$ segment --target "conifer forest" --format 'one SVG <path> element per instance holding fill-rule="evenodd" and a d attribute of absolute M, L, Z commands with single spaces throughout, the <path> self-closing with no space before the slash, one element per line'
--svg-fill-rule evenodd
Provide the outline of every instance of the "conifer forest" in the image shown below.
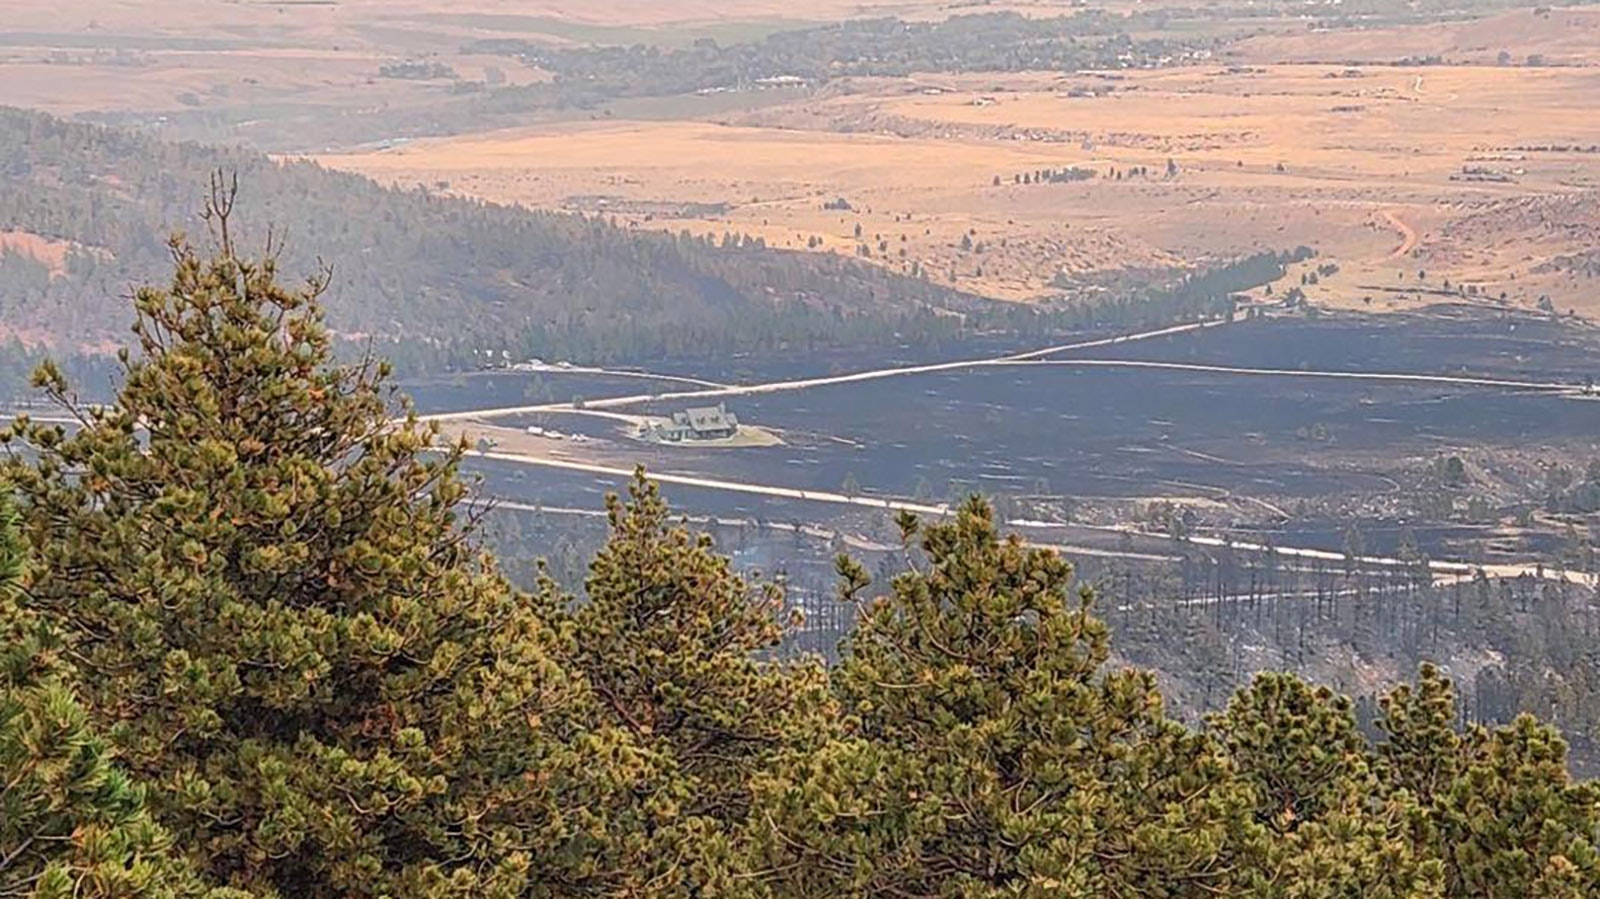
<path fill-rule="evenodd" d="M 0 899 L 1600 899 L 1600 42 L 1597 0 L 0 0 Z"/>

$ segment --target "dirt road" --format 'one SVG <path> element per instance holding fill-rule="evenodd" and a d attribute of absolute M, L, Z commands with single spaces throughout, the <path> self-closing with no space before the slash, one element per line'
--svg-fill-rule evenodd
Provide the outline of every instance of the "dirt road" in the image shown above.
<path fill-rule="evenodd" d="M 1581 385 L 1552 382 L 1523 381 L 1471 376 L 1458 376 L 1397 372 L 1352 372 L 1292 369 L 1277 369 L 1134 360 L 1059 360 L 1051 359 L 1001 363 L 1013 365 L 1114 368 L 1184 371 L 1246 376 L 1304 378 L 1412 383 L 1499 388 L 1513 390 L 1563 393 L 1581 390 Z"/>
<path fill-rule="evenodd" d="M 921 365 L 893 367 L 832 376 L 698 390 L 622 396 L 589 400 L 584 403 L 584 409 L 612 409 L 659 401 L 701 400 L 799 390 L 909 375 L 934 373 L 1023 362 L 1063 352 L 1115 345 L 1158 337 L 1197 331 L 1226 324 L 1225 320 L 1209 320 L 1178 325 L 1132 334 L 1052 346 L 1011 355 Z M 534 405 L 471 410 L 423 416 L 423 420 L 448 421 L 556 411 L 574 408 L 568 403 Z"/>
<path fill-rule="evenodd" d="M 1416 247 L 1418 240 L 1418 236 L 1415 230 L 1391 211 L 1385 209 L 1379 213 L 1387 224 L 1400 233 L 1402 239 L 1400 245 L 1386 257 L 1390 260 L 1395 260 L 1408 256 Z"/>

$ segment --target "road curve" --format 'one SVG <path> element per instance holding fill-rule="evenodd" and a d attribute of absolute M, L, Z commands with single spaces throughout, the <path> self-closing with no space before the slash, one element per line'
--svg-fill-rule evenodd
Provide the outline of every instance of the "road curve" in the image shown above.
<path fill-rule="evenodd" d="M 1415 230 L 1391 211 L 1383 210 L 1380 214 L 1390 226 L 1397 230 L 1401 236 L 1401 243 L 1389 254 L 1388 259 L 1393 260 L 1405 257 L 1415 249 L 1418 241 L 1418 236 Z M 1419 77 L 1418 83 L 1420 87 L 1421 80 Z"/>

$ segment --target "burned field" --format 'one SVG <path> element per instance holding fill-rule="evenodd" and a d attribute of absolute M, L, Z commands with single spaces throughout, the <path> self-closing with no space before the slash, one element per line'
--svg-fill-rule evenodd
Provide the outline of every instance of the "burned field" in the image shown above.
<path fill-rule="evenodd" d="M 534 464 L 515 458 L 476 458 L 484 493 L 501 501 L 486 534 L 516 578 L 538 572 L 526 547 L 538 547 L 547 574 L 581 596 L 589 553 L 605 539 L 604 495 L 622 489 L 635 462 L 662 477 L 671 504 L 747 573 L 780 577 L 806 624 L 790 636 L 788 649 L 831 656 L 853 619 L 854 606 L 835 601 L 835 555 L 850 552 L 882 583 L 916 562 L 902 547 L 893 512 L 867 504 L 886 500 L 932 509 L 976 490 L 989 496 L 1010 530 L 1068 555 L 1131 663 L 1153 668 L 1179 714 L 1199 715 L 1263 667 L 1293 668 L 1360 693 L 1407 675 L 1423 659 L 1446 659 L 1480 701 L 1493 702 L 1506 644 L 1482 641 L 1487 628 L 1588 632 L 1597 515 L 1574 503 L 1600 474 L 1600 403 L 1583 388 L 1600 362 L 1600 335 L 1548 317 L 1438 307 L 1423 314 L 1256 318 L 1196 332 L 1060 354 L 1056 359 L 1214 366 L 1232 371 L 1065 364 L 981 365 L 725 399 L 740 420 L 780 431 L 785 446 L 734 449 L 651 446 L 622 437 L 617 420 L 566 413 L 528 413 L 495 420 L 502 425 L 562 427 L 566 435 Z M 706 365 L 654 361 L 643 368 L 713 381 L 753 383 L 1016 353 L 1018 346 L 992 345 L 910 349 L 862 361 L 807 354 Z M 418 392 L 435 410 L 521 405 L 531 377 L 496 373 Z M 541 374 L 538 396 L 602 398 L 657 390 L 637 378 Z M 1573 387 L 1563 390 L 1451 383 L 1309 377 L 1296 372 L 1475 376 Z M 624 407 L 627 413 L 664 414 L 682 404 L 659 402 Z"/>
<path fill-rule="evenodd" d="M 1059 535 L 1065 542 L 1096 539 L 1091 528 L 1140 522 L 1149 531 L 1192 530 L 1340 551 L 1353 523 L 1367 534 L 1366 550 L 1388 552 L 1406 535 L 1436 558 L 1476 558 L 1549 549 L 1570 519 L 1547 518 L 1539 508 L 1554 469 L 1581 471 L 1597 451 L 1600 405 L 1581 390 L 1600 366 L 1600 339 L 1549 318 L 1446 308 L 1420 315 L 1258 319 L 1192 333 L 1069 353 L 1037 363 L 966 368 L 727 399 L 740 419 L 779 432 L 785 445 L 737 449 L 645 446 L 626 439 L 618 420 L 570 414 L 512 416 L 495 423 L 520 427 L 538 420 L 590 438 L 555 448 L 554 457 L 629 470 L 636 461 L 654 472 L 857 497 L 883 497 L 937 505 L 975 491 L 997 497 L 1014 517 L 1090 526 L 1091 532 Z M 534 377 L 498 373 L 417 387 L 423 411 L 496 407 L 674 389 L 635 379 L 547 373 Z M 888 516 L 840 503 L 669 484 L 683 512 L 762 522 L 846 523 L 866 535 Z M 550 507 L 595 508 L 616 477 L 496 461 L 486 467 L 490 494 Z M 1567 392 L 1487 385 L 1298 377 L 1292 372 L 1471 376 L 1574 386 Z M 839 359 L 739 360 L 739 381 L 840 371 Z M 865 360 L 850 370 L 938 359 L 982 358 L 982 351 L 948 347 L 936 352 L 904 351 L 905 360 Z M 1105 367 L 1075 360 L 1115 360 L 1227 367 L 1234 371 Z M 683 403 L 658 402 L 626 408 L 627 413 L 666 415 Z M 676 372 L 721 381 L 732 371 Z"/>

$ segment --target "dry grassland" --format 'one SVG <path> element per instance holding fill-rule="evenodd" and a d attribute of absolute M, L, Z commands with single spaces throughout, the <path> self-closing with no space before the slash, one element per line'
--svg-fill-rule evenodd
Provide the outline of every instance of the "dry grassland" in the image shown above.
<path fill-rule="evenodd" d="M 1600 9 L 1578 7 L 1516 11 L 1481 19 L 1398 28 L 1308 30 L 1264 35 L 1239 42 L 1226 50 L 1225 58 L 1254 63 L 1339 62 L 1354 61 L 1388 63 L 1411 57 L 1435 56 L 1452 63 L 1498 64 L 1503 50 L 1514 65 L 1525 65 L 1529 56 L 1540 56 L 1547 64 L 1594 65 L 1600 62 Z"/>
<path fill-rule="evenodd" d="M 155 3 L 144 0 L 84 0 L 63 4 L 52 0 L 5 0 L 5 39 L 0 42 L 0 103 L 35 108 L 65 115 L 94 111 L 158 113 L 198 110 L 216 113 L 243 110 L 280 111 L 288 104 L 331 111 L 437 102 L 448 83 L 402 81 L 377 77 L 382 64 L 420 56 L 449 65 L 465 80 L 481 80 L 494 67 L 512 84 L 539 81 L 544 75 L 499 58 L 461 54 L 460 47 L 475 36 L 500 36 L 496 32 L 427 24 L 407 17 L 438 9 L 439 3 L 380 3 L 363 0 L 297 4 L 245 3 L 213 0 Z"/>
<path fill-rule="evenodd" d="M 1382 309 L 1435 300 L 1445 278 L 1526 304 L 1549 292 L 1559 308 L 1596 309 L 1588 277 L 1542 273 L 1552 258 L 1593 247 L 1525 208 L 1563 197 L 1573 212 L 1594 206 L 1587 193 L 1600 181 L 1600 154 L 1517 152 L 1521 145 L 1600 145 L 1600 118 L 1590 114 L 1600 93 L 1600 69 L 1479 67 L 1361 68 L 1309 65 L 1235 69 L 1208 67 L 1097 77 L 928 78 L 851 85 L 828 96 L 720 122 L 631 122 L 496 133 L 416 144 L 385 153 L 327 158 L 326 163 L 402 183 L 420 183 L 490 199 L 611 214 L 638 227 L 757 234 L 776 246 L 857 254 L 863 245 L 878 262 L 903 269 L 915 262 L 936 278 L 996 297 L 1039 296 L 1059 271 L 1081 280 L 1120 269 L 1148 269 L 1257 250 L 1309 245 L 1343 271 L 1306 290 L 1317 302 Z M 1014 185 L 1015 173 L 1065 167 L 1092 168 L 1100 176 L 1084 183 Z M 1523 209 L 1514 234 L 1480 235 L 1506 210 Z M 727 203 L 725 214 L 674 214 L 688 203 Z M 1109 174 L 1140 167 L 1151 174 L 1118 181 Z M 823 210 L 837 196 L 849 200 L 854 212 Z"/>
<path fill-rule="evenodd" d="M 1573 65 L 1600 62 L 1600 10 L 1518 11 L 1482 21 L 1379 30 L 1286 31 L 1235 44 L 1220 66 L 1104 75 L 935 76 L 837 83 L 803 102 L 688 121 L 674 101 L 631 102 L 649 121 L 559 124 L 416 143 L 386 152 L 323 157 L 326 163 L 388 180 L 503 201 L 611 215 L 636 227 L 757 235 L 773 246 L 852 254 L 991 296 L 1023 300 L 1044 295 L 1061 279 L 1087 290 L 1121 276 L 1307 243 L 1342 272 L 1306 289 L 1321 303 L 1386 309 L 1436 299 L 1445 279 L 1528 305 L 1547 295 L 1559 308 L 1600 309 L 1593 283 L 1600 270 L 1596 191 L 1600 153 L 1522 148 L 1600 146 L 1600 68 L 1523 66 L 1530 54 Z M 708 27 L 754 29 L 865 14 L 926 18 L 1003 8 L 1050 16 L 1071 11 L 1071 0 L 1011 0 L 999 5 L 907 0 L 820 0 L 803 8 L 773 0 L 341 0 L 320 4 L 122 0 L 8 0 L 6 42 L 0 44 L 0 102 L 67 113 L 118 110 L 322 115 L 441 102 L 446 84 L 376 78 L 383 62 L 419 56 L 438 59 L 473 81 L 495 68 L 517 83 L 544 77 L 504 59 L 461 56 L 460 47 L 473 38 L 513 36 L 562 41 L 695 33 Z M 1093 169 L 1093 181 L 1028 185 L 1012 182 L 1018 173 L 1069 167 Z M 1344 59 L 1384 61 L 1426 54 L 1485 65 L 1344 68 Z M 1517 65 L 1494 65 L 1503 49 Z M 842 197 L 851 210 L 823 208 Z"/>
<path fill-rule="evenodd" d="M 935 277 L 995 295 L 1022 299 L 1037 295 L 1056 270 L 1099 271 L 1118 261 L 1159 268 L 1177 264 L 1177 258 L 1087 221 L 1074 221 L 1054 204 L 1032 202 L 1031 188 L 991 185 L 994 176 L 1060 164 L 1057 155 L 1032 147 L 730 126 L 693 122 L 574 126 L 413 144 L 384 153 L 324 158 L 322 162 L 398 183 L 421 184 L 496 200 L 609 215 L 635 226 L 718 235 L 731 231 L 763 238 L 770 246 L 852 253 L 865 246 L 875 260 L 906 271 L 915 262 Z M 725 214 L 678 210 L 690 204 L 730 204 Z M 851 212 L 823 208 L 840 197 L 852 204 Z M 971 252 L 960 250 L 963 234 L 974 244 Z"/>
<path fill-rule="evenodd" d="M 502 58 L 464 56 L 459 50 L 470 41 L 486 38 L 513 38 L 556 43 L 661 43 L 681 46 L 704 34 L 728 41 L 754 39 L 771 31 L 857 17 L 884 16 L 923 20 L 1010 8 L 1036 17 L 1074 12 L 1073 0 L 817 0 L 802 5 L 780 0 L 420 0 L 172 0 L 5 0 L 0 45 L 0 104 L 32 107 L 67 115 L 93 111 L 160 113 L 193 110 L 249 116 L 281 114 L 286 106 L 334 111 L 425 105 L 443 98 L 444 82 L 402 82 L 374 77 L 384 62 L 423 57 L 452 66 L 465 81 L 481 81 L 491 67 L 515 85 L 544 77 Z M 1116 0 L 1113 9 L 1136 0 Z"/>

